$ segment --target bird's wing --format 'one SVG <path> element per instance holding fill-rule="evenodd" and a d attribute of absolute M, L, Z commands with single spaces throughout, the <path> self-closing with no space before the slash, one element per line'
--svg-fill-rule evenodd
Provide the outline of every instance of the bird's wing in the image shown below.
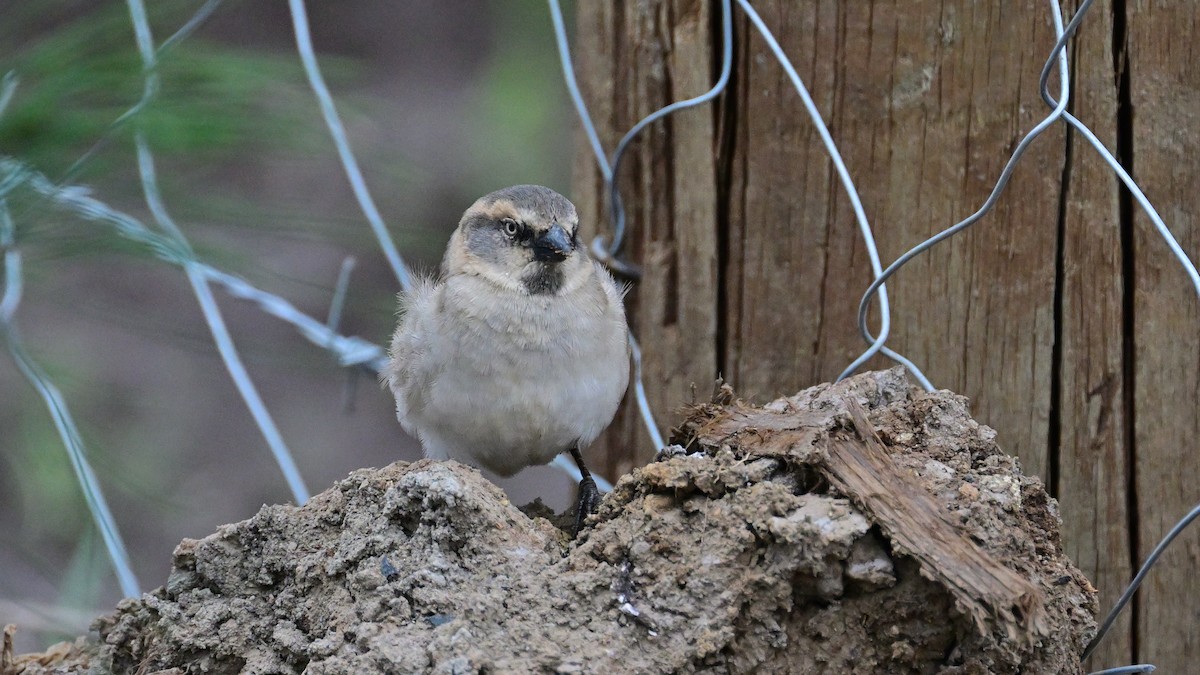
<path fill-rule="evenodd" d="M 432 279 L 420 279 L 410 291 L 399 294 L 400 320 L 391 341 L 388 364 L 381 373 L 381 380 L 392 390 L 397 402 L 397 414 L 402 426 L 412 434 L 414 430 L 409 427 L 409 413 L 414 405 L 420 406 L 420 394 L 429 384 L 432 373 L 428 372 L 429 361 L 428 356 L 431 341 L 436 340 L 437 308 L 438 298 L 442 286 Z"/>
<path fill-rule="evenodd" d="M 597 261 L 593 261 L 595 271 L 608 303 L 605 313 L 623 325 L 622 339 L 628 339 L 628 327 L 624 307 L 624 297 L 631 287 L 628 283 L 618 282 L 604 266 Z"/>

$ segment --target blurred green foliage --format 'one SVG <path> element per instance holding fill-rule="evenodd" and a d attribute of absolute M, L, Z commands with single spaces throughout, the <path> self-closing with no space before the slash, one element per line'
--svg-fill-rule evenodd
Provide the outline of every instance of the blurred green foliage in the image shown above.
<path fill-rule="evenodd" d="M 313 105 L 293 55 L 243 50 L 195 35 L 159 53 L 160 88 L 148 105 L 121 120 L 142 99 L 144 78 L 125 2 L 84 3 L 70 0 L 22 0 L 0 10 L 0 74 L 14 73 L 19 82 L 0 118 L 0 151 L 53 180 L 95 187 L 102 200 L 142 214 L 132 139 L 135 128 L 144 131 L 160 165 L 159 182 L 170 203 L 181 212 L 206 199 L 193 180 L 195 172 L 228 165 L 259 152 L 300 147 L 323 139 L 307 113 Z M 18 389 L 0 393 L 10 408 L 0 419 L 0 445 L 17 451 L 0 453 L 0 488 L 7 506 L 20 515 L 18 536 L 0 537 L 0 542 L 36 559 L 38 551 L 66 548 L 70 561 L 59 580 L 60 601 L 69 606 L 93 606 L 111 577 L 111 567 L 98 542 L 78 485 L 44 405 L 23 380 L 10 380 Z M 56 341 L 53 358 L 38 359 L 77 410 L 111 413 L 78 417 L 93 464 L 114 496 L 130 498 L 149 507 L 164 508 L 161 496 L 167 486 L 157 479 L 171 460 L 130 427 L 115 434 L 106 423 L 130 413 L 115 409 L 122 397 L 89 370 L 90 356 Z M 88 226 L 20 187 L 5 195 L 25 260 L 24 275 L 27 297 L 56 275 L 71 274 L 54 260 L 76 257 L 95 259 L 108 252 L 148 257 L 143 247 L 117 236 L 111 228 Z M 147 3 L 156 41 L 160 43 L 186 22 L 200 4 L 194 1 L 157 0 Z M 249 199 L 231 193 L 220 196 L 231 212 L 243 213 L 242 224 L 253 222 L 258 209 Z M 82 309 L 104 304 L 103 297 L 80 300 Z"/>
<path fill-rule="evenodd" d="M 175 215 L 185 220 L 213 217 L 208 208 L 220 200 L 225 221 L 242 228 L 278 219 L 264 218 L 265 207 L 234 191 L 196 191 L 197 179 L 264 153 L 313 148 L 323 141 L 299 64 L 292 54 L 242 49 L 195 34 L 158 52 L 159 88 L 151 101 L 127 116 L 143 97 L 144 77 L 125 1 L 81 4 L 71 0 L 27 0 L 8 12 L 0 26 L 0 73 L 15 73 L 20 84 L 0 119 L 0 154 L 14 157 L 53 180 L 93 187 L 111 204 L 138 204 L 141 200 L 131 139 L 136 128 L 142 130 L 155 154 L 160 188 Z M 78 221 L 19 189 L 9 195 L 10 205 L 29 261 L 110 253 L 146 256 L 144 248 L 120 238 L 107 227 L 79 227 Z M 201 5 L 196 0 L 156 0 L 147 4 L 155 42 L 160 45 L 185 23 Z M 237 252 L 210 249 L 200 240 L 196 247 L 211 259 L 229 259 Z M 327 68 L 335 73 L 346 70 L 344 62 L 329 58 Z M 36 278 L 40 270 L 31 264 L 26 273 Z"/>
<path fill-rule="evenodd" d="M 204 259 L 291 299 L 307 311 L 320 313 L 334 275 L 319 279 L 298 263 L 311 243 L 362 256 L 343 320 L 344 329 L 380 342 L 390 330 L 395 310 L 394 284 L 336 166 L 334 150 L 293 50 L 241 49 L 198 32 L 160 55 L 161 90 L 136 117 L 114 125 L 142 97 L 142 69 L 124 0 L 16 0 L 0 11 L 0 75 L 15 71 L 21 82 L 0 120 L 0 154 L 14 157 L 52 180 L 93 187 L 99 200 L 149 221 L 140 191 L 131 134 L 141 127 L 154 151 L 164 200 Z M 571 117 L 544 2 L 484 0 L 478 21 L 491 35 L 466 47 L 487 52 L 450 82 L 436 67 L 419 74 L 428 91 L 450 91 L 444 107 L 399 107 L 381 97 L 407 95 L 408 89 L 373 86 L 379 70 L 347 86 L 373 64 L 320 53 L 320 62 L 381 209 L 407 259 L 434 261 L 462 209 L 482 193 L 508 184 L 534 182 L 569 192 Z M 207 333 L 178 318 L 196 308 L 156 306 L 146 269 L 167 267 L 105 226 L 86 223 L 23 189 L 7 194 L 25 261 L 26 299 L 19 313 L 32 352 L 69 401 L 97 472 L 113 505 L 146 516 L 119 522 L 126 531 L 177 539 L 180 531 L 159 524 L 202 506 L 179 503 L 181 454 L 193 448 L 240 457 L 243 448 L 208 447 L 201 436 L 221 420 L 192 420 L 175 399 L 152 400 L 132 385 L 117 385 L 94 348 L 102 337 L 85 334 L 88 327 L 120 324 L 107 340 L 144 336 L 207 360 L 205 368 L 220 369 Z M 40 399 L 6 362 L 0 365 L 0 503 L 21 529 L 0 534 L 0 548 L 19 548 L 23 557 L 54 564 L 29 564 L 54 582 L 66 606 L 91 606 L 110 574 L 62 446 Z M 296 339 L 297 350 L 262 341 L 249 330 L 236 334 L 244 357 L 264 376 L 275 372 L 336 373 L 326 354 Z M 425 132 L 419 115 L 462 117 L 466 124 L 443 127 L 445 152 L 405 158 L 395 143 L 376 143 L 381 125 L 404 124 L 409 137 Z M 158 44 L 185 23 L 204 0 L 145 0 Z M 173 378 L 183 401 L 195 395 L 199 412 L 213 392 L 199 393 L 186 368 L 149 353 L 139 365 L 147 378 Z M 388 442 L 399 433 L 390 414 L 384 420 Z M 272 257 L 261 251 L 290 243 L 289 253 Z M 416 111 L 399 123 L 387 118 L 397 110 Z M 0 596 L 17 592 L 0 574 Z M 246 415 L 230 395 L 229 415 Z M 39 302 L 58 311 L 37 316 Z M 280 397 L 269 402 L 278 411 L 288 402 Z M 251 436 L 244 445 L 257 450 L 260 440 Z M 183 283 L 174 269 L 162 274 Z M 219 12 L 239 1 L 225 0 Z"/>
<path fill-rule="evenodd" d="M 154 100 L 132 120 L 114 129 L 114 122 L 141 99 L 143 86 L 142 69 L 124 3 L 107 3 L 46 27 L 38 20 L 56 6 L 76 5 L 65 0 L 43 0 L 26 4 L 6 20 L 0 39 L 0 72 L 14 71 L 20 79 L 19 90 L 0 121 L 0 152 L 20 158 L 57 180 L 77 159 L 114 135 L 127 138 L 135 124 L 143 129 L 156 153 L 213 161 L 252 150 L 255 143 L 279 142 L 293 137 L 280 131 L 288 126 L 288 105 L 266 106 L 263 93 L 280 87 L 275 83 L 295 80 L 299 69 L 294 59 L 242 51 L 193 36 L 160 55 L 161 87 Z M 159 0 L 148 5 L 157 40 L 163 40 L 184 23 L 196 5 L 175 0 Z M 114 167 L 103 153 L 95 153 L 86 171 L 91 175 L 102 175 Z"/>
<path fill-rule="evenodd" d="M 488 59 L 472 107 L 472 144 L 480 149 L 477 165 L 470 168 L 478 178 L 472 190 L 476 194 L 498 188 L 496 177 L 512 177 L 500 183 L 532 182 L 540 183 L 566 194 L 571 194 L 570 147 L 564 148 L 561 135 L 547 132 L 569 129 L 572 119 L 549 16 L 544 2 L 509 2 L 505 0 L 491 0 L 497 34 L 503 36 Z"/>

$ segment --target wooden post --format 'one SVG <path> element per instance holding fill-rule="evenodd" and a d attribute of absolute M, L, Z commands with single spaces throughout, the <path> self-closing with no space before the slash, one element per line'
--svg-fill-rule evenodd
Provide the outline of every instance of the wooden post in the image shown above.
<path fill-rule="evenodd" d="M 1057 460 L 1052 488 L 1059 499 L 1066 551 L 1100 590 L 1100 612 L 1108 612 L 1134 575 L 1130 528 L 1129 415 L 1126 395 L 1132 393 L 1125 368 L 1127 343 L 1124 321 L 1125 268 L 1127 225 L 1122 222 L 1117 179 L 1095 150 L 1079 134 L 1072 134 L 1067 150 L 1068 166 L 1062 177 L 1064 188 L 1059 268 L 1057 328 L 1061 347 L 1059 363 Z M 1114 70 L 1112 14 L 1104 10 L 1090 14 L 1073 47 L 1073 110 L 1113 152 L 1117 152 L 1118 80 Z M 1090 662 L 1091 670 L 1132 663 L 1132 611 L 1125 611 Z"/>
<path fill-rule="evenodd" d="M 1196 413 L 1200 387 L 1200 309 L 1188 280 L 1153 229 L 1150 221 L 1130 205 L 1132 276 L 1130 327 L 1133 345 L 1133 459 L 1136 516 L 1135 544 L 1139 561 L 1146 556 L 1180 516 L 1200 499 L 1200 416 Z M 1200 150 L 1200 79 L 1193 36 L 1199 24 L 1195 7 L 1188 4 L 1140 1 L 1118 3 L 1123 9 L 1127 33 L 1128 79 L 1125 106 L 1133 173 L 1193 261 L 1200 249 L 1200 168 L 1196 158 Z M 1200 534 L 1194 527 L 1174 544 L 1147 581 L 1137 601 L 1135 618 L 1139 660 L 1157 663 L 1163 672 L 1194 672 L 1200 653 Z"/>
<path fill-rule="evenodd" d="M 622 162 L 620 182 L 631 230 L 624 254 L 642 264 L 646 275 L 631 291 L 636 334 L 643 345 L 648 396 L 664 430 L 676 420 L 673 409 L 690 400 L 693 384 L 706 395 L 721 366 L 718 362 L 720 226 L 716 146 L 718 119 L 712 106 L 688 110 L 650 127 Z M 693 96 L 712 87 L 713 50 L 712 45 L 713 9 L 708 0 L 689 2 L 655 2 L 636 5 L 619 2 L 584 3 L 579 6 L 577 52 L 580 79 L 595 121 L 610 153 L 626 130 L 639 119 L 674 100 Z M 617 476 L 649 460 L 654 453 L 635 408 L 627 404 L 600 447 L 605 448 L 607 474 Z M 576 161 L 575 198 L 582 222 L 595 226 L 607 219 L 606 195 L 591 152 L 580 151 Z"/>
<path fill-rule="evenodd" d="M 1151 547 L 1200 496 L 1197 401 L 1200 388 L 1199 310 L 1187 278 L 1084 139 L 1058 125 L 1033 143 L 995 209 L 972 229 L 913 261 L 888 286 L 893 305 L 892 346 L 919 364 L 936 385 L 969 396 L 976 418 L 998 429 L 1000 443 L 1060 496 L 1065 548 L 1100 589 L 1101 612 L 1107 612 Z M 677 420 L 672 409 L 708 392 L 719 373 L 743 396 L 761 402 L 835 377 L 864 348 L 853 319 L 870 275 L 868 260 L 847 199 L 811 121 L 782 69 L 735 4 L 735 66 L 730 90 L 715 104 L 681 113 L 650 127 L 625 161 L 620 180 L 629 214 L 628 256 L 647 270 L 631 293 L 632 322 L 644 349 L 649 398 L 664 430 Z M 804 79 L 847 163 L 875 231 L 884 266 L 921 240 L 971 214 L 984 202 L 1017 142 L 1046 114 L 1036 81 L 1055 38 L 1046 2 L 976 3 L 961 0 L 869 2 L 755 0 L 756 7 Z M 1072 47 L 1072 111 L 1127 162 L 1193 258 L 1199 197 L 1200 77 L 1192 49 L 1193 8 L 1186 3 L 1116 0 L 1093 7 Z M 624 132 L 648 112 L 711 87 L 719 61 L 719 3 L 712 0 L 614 0 L 579 4 L 575 55 L 585 97 L 609 151 Z M 1186 672 L 1200 652 L 1200 534 L 1184 535 L 1089 665 L 1095 669 L 1149 660 L 1167 671 Z M 653 452 L 631 405 L 592 452 L 605 455 L 610 476 L 648 460 Z M 602 181 L 580 136 L 574 196 L 586 221 L 608 234 Z"/>

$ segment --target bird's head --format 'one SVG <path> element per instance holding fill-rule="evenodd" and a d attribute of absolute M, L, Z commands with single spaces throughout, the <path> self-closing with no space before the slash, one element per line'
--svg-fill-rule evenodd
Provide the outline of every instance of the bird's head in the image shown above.
<path fill-rule="evenodd" d="M 465 212 L 450 242 L 443 265 L 447 274 L 475 274 L 510 290 L 533 295 L 555 295 L 572 288 L 586 278 L 591 266 L 585 251 L 578 245 L 578 219 L 574 205 L 568 199 L 548 188 L 532 185 L 518 185 L 491 193 L 479 199 Z"/>

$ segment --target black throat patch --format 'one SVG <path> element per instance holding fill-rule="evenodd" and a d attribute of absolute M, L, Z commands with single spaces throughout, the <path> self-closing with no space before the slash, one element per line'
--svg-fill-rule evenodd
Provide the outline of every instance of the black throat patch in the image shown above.
<path fill-rule="evenodd" d="M 557 293 L 563 285 L 564 277 L 562 270 L 558 264 L 553 263 L 535 262 L 521 278 L 523 285 L 531 295 L 552 295 Z"/>

